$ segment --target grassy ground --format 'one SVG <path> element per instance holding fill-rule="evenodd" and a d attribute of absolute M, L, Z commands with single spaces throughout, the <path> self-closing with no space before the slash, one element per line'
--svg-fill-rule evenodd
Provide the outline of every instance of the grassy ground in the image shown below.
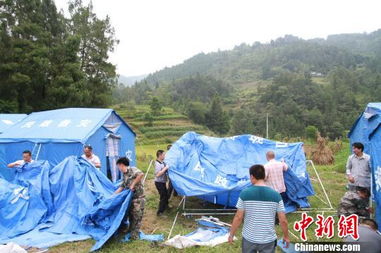
<path fill-rule="evenodd" d="M 240 252 L 241 235 L 238 235 L 239 240 L 232 245 L 224 244 L 213 248 L 203 247 L 196 247 L 183 250 L 179 250 L 144 241 L 138 241 L 126 243 L 120 242 L 121 237 L 114 237 L 98 252 L 126 252 L 130 251 L 139 252 L 217 252 Z M 176 213 L 176 208 L 181 199 L 178 197 L 171 199 L 171 204 L 174 208 L 163 217 L 157 218 L 155 214 L 158 203 L 158 196 L 153 183 L 153 173 L 151 169 L 145 185 L 147 202 L 142 230 L 146 233 L 151 234 L 163 233 L 167 237 Z M 336 160 L 335 164 L 330 166 L 316 166 L 319 174 L 334 208 L 336 208 L 345 190 L 346 179 L 341 167 L 345 165 L 345 160 L 348 154 L 348 144 L 344 143 L 342 150 L 335 156 Z M 329 206 L 325 198 L 317 177 L 312 167 L 307 167 L 316 195 L 309 198 L 312 207 L 317 208 L 325 208 Z M 88 252 L 91 247 L 95 242 L 91 240 L 77 242 L 67 243 L 54 247 L 49 250 L 51 252 L 63 253 L 68 252 Z M 138 165 L 143 171 L 147 170 L 148 164 L 150 159 L 158 148 L 164 149 L 166 145 L 155 145 L 141 145 L 137 147 L 138 161 Z M 196 226 L 194 221 L 195 217 L 189 218 L 180 216 L 172 234 L 185 234 L 194 230 Z M 296 213 L 287 215 L 289 223 L 289 229 L 293 234 L 298 235 L 293 229 L 293 225 L 295 221 L 299 220 L 301 215 Z M 307 232 L 308 237 L 315 241 L 314 232 L 315 228 L 313 224 Z M 201 205 L 200 201 L 194 199 L 189 202 L 190 206 L 196 207 Z M 232 216 L 221 217 L 221 219 L 231 224 Z M 291 241 L 300 241 L 291 235 Z M 336 237 L 333 240 L 337 241 L 341 239 Z M 309 213 L 311 215 L 315 217 L 316 213 Z M 277 235 L 281 235 L 279 227 Z"/>

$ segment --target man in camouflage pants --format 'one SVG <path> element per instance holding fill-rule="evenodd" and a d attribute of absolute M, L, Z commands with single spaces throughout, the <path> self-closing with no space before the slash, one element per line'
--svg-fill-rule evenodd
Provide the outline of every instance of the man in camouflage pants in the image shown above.
<path fill-rule="evenodd" d="M 340 202 L 338 210 L 338 215 L 340 216 L 341 215 L 348 216 L 353 214 L 357 214 L 359 217 L 364 218 L 369 218 L 370 216 L 370 212 L 368 206 L 369 199 L 370 193 L 368 189 L 363 187 L 357 187 L 357 191 L 347 191 L 342 198 Z"/>
<path fill-rule="evenodd" d="M 128 158 L 122 157 L 117 160 L 117 165 L 119 169 L 123 174 L 123 182 L 120 187 L 116 190 L 115 194 L 119 193 L 125 189 L 129 189 L 134 192 L 129 211 L 128 215 L 129 217 L 129 231 L 131 236 L 131 240 L 135 240 L 139 239 L 139 233 L 141 225 L 144 212 L 145 200 L 144 190 L 143 186 L 142 181 L 144 175 L 142 171 L 135 167 L 130 167 Z"/>

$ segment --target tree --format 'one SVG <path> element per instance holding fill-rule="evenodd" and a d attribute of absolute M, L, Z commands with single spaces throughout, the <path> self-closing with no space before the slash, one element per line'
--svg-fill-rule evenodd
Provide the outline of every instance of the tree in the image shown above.
<path fill-rule="evenodd" d="M 104 20 L 98 19 L 92 11 L 92 6 L 84 7 L 80 1 L 71 2 L 71 18 L 67 19 L 57 10 L 53 0 L 4 0 L 0 5 L 0 99 L 2 104 L 9 104 L 6 108 L 1 106 L 2 111 L 26 112 L 72 106 L 105 106 L 111 99 L 111 89 L 115 78 L 115 66 L 108 62 L 108 53 L 113 50 L 113 46 L 116 42 L 113 31 L 108 18 Z"/>
<path fill-rule="evenodd" d="M 306 127 L 305 132 L 307 139 L 314 140 L 315 140 L 317 135 L 318 129 L 314 126 L 309 125 L 309 126 Z"/>
<path fill-rule="evenodd" d="M 153 126 L 153 123 L 154 119 L 151 113 L 148 112 L 144 114 L 143 119 L 146 123 L 145 125 L 148 126 Z"/>
<path fill-rule="evenodd" d="M 254 117 L 249 111 L 241 109 L 234 114 L 231 124 L 231 133 L 235 135 L 244 134 L 254 134 L 254 127 L 253 123 Z"/>
<path fill-rule="evenodd" d="M 161 115 L 160 114 L 162 110 L 162 104 L 157 97 L 153 97 L 150 103 L 151 114 L 155 116 Z"/>
<path fill-rule="evenodd" d="M 200 102 L 191 102 L 187 107 L 187 114 L 190 119 L 194 122 L 198 124 L 204 124 L 206 119 L 205 118 L 207 112 L 207 108 L 205 104 Z"/>
<path fill-rule="evenodd" d="M 109 52 L 113 52 L 114 48 L 118 41 L 115 37 L 115 32 L 110 23 L 110 19 L 107 15 L 105 19 L 99 19 L 93 11 L 93 7 L 91 2 L 86 6 L 83 5 L 82 0 L 72 0 L 69 4 L 69 10 L 71 17 L 69 24 L 69 29 L 72 35 L 77 37 L 80 41 L 79 48 L 80 69 L 85 74 L 86 80 L 83 87 L 89 100 L 89 104 L 93 106 L 106 106 L 110 101 L 111 93 L 111 89 L 117 84 L 116 67 L 109 62 Z"/>
<path fill-rule="evenodd" d="M 227 113 L 223 110 L 221 101 L 220 97 L 216 95 L 213 99 L 209 110 L 207 114 L 205 119 L 207 127 L 211 129 L 213 131 L 220 134 L 226 134 L 229 130 L 230 128 L 230 124 L 229 119 Z"/>

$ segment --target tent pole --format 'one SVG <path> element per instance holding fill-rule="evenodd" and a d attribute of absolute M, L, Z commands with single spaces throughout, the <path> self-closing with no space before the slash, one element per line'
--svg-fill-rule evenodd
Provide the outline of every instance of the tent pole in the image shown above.
<path fill-rule="evenodd" d="M 289 214 L 295 214 L 310 213 L 335 213 L 338 211 L 333 209 L 329 210 L 323 210 L 325 211 L 321 210 L 317 209 L 318 210 L 314 210 L 298 211 L 292 212 Z"/>
<path fill-rule="evenodd" d="M 225 212 L 231 211 L 235 211 L 238 209 L 224 209 L 226 208 L 212 209 L 205 208 L 203 209 L 194 209 L 190 208 L 192 209 L 186 209 L 186 211 L 206 211 L 204 210 L 211 211 L 227 211 Z"/>
<path fill-rule="evenodd" d="M 36 144 L 38 143 L 34 144 L 39 146 L 37 148 L 37 153 L 34 159 L 37 160 L 38 160 L 39 155 L 41 148 L 41 143 Z"/>
<path fill-rule="evenodd" d="M 314 196 L 317 198 L 326 205 L 328 205 L 328 203 L 318 196 L 316 195 Z"/>
<path fill-rule="evenodd" d="M 298 237 L 293 233 L 289 230 L 288 232 L 294 237 L 298 240 L 300 240 L 300 238 Z"/>
<path fill-rule="evenodd" d="M 318 179 L 320 184 L 322 188 L 326 198 L 331 209 L 333 209 L 333 207 L 326 191 L 324 186 L 318 173 L 316 169 L 312 160 L 308 160 L 307 162 L 309 162 L 312 166 Z"/>
<path fill-rule="evenodd" d="M 184 200 L 185 202 L 185 195 L 179 203 L 177 207 L 178 210 L 179 208 L 183 202 Z"/>
<path fill-rule="evenodd" d="M 153 161 L 154 160 L 151 160 L 147 169 L 145 176 L 143 180 L 143 186 L 149 173 L 149 171 L 152 165 Z"/>
<path fill-rule="evenodd" d="M 269 132 L 268 117 L 268 113 L 266 113 L 266 139 L 270 138 L 269 137 Z"/>
<path fill-rule="evenodd" d="M 169 234 L 167 238 L 167 240 L 169 240 L 171 236 L 175 225 L 178 217 L 179 212 L 179 210 L 176 214 L 174 221 L 170 230 Z"/>
<path fill-rule="evenodd" d="M 219 216 L 228 215 L 233 215 L 237 214 L 235 212 L 233 213 L 219 213 L 213 212 L 197 213 L 198 212 L 194 213 L 187 213 L 185 212 L 181 215 L 186 216 L 206 216 L 221 215 Z M 207 209 L 204 210 L 207 211 Z"/>
<path fill-rule="evenodd" d="M 372 210 L 373 208 L 373 173 L 371 173 L 371 179 L 370 192 L 369 203 L 370 201 L 369 206 Z M 376 211 L 374 211 L 370 213 L 370 217 L 373 218 L 374 218 L 374 212 Z"/>

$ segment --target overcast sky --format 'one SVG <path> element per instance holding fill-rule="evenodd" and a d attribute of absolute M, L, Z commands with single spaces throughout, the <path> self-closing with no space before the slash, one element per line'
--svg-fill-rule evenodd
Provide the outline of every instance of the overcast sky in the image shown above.
<path fill-rule="evenodd" d="M 244 42 L 251 44 L 256 41 L 266 42 L 286 34 L 291 34 L 305 39 L 319 37 L 325 37 L 330 34 L 361 32 L 370 32 L 381 28 L 381 20 L 380 16 L 381 0 L 289 0 L 162 0 L 93 0 L 94 10 L 101 18 L 108 14 L 116 31 L 116 35 L 120 42 L 110 60 L 117 65 L 118 73 L 128 76 L 146 74 L 159 70 L 167 66 L 173 66 L 198 53 L 216 51 L 220 49 L 229 49 Z M 63 9 L 67 13 L 67 0 L 55 0 L 58 8 Z"/>

